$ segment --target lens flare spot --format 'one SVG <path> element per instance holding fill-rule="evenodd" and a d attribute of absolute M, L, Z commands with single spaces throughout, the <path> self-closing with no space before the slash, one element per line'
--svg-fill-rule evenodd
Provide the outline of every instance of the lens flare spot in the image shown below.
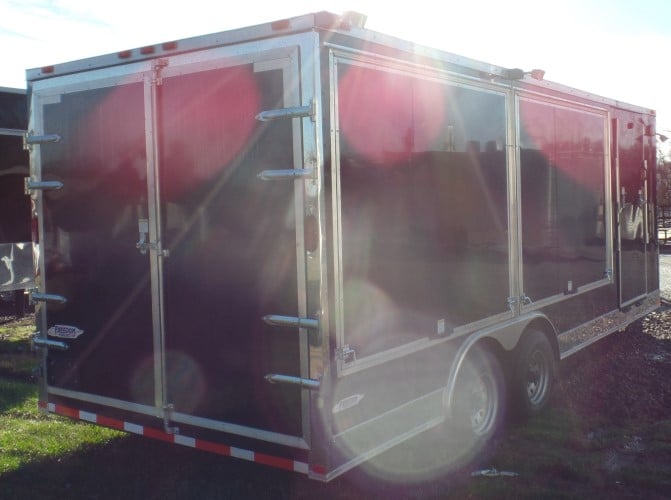
<path fill-rule="evenodd" d="M 353 150 L 370 161 L 391 165 L 408 159 L 410 154 L 429 150 L 441 131 L 444 119 L 444 89 L 442 85 L 433 81 L 414 78 L 376 69 L 353 65 L 346 69 L 338 85 L 339 118 L 341 132 Z"/>

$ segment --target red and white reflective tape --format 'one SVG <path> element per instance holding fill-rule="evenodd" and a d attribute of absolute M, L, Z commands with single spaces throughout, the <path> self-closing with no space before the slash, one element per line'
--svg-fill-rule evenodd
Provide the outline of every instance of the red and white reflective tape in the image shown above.
<path fill-rule="evenodd" d="M 163 441 L 222 455 L 241 459 L 299 473 L 308 474 L 308 464 L 290 459 L 274 456 L 213 442 L 178 434 L 169 434 L 162 430 L 115 419 L 89 412 L 71 408 L 63 405 L 39 401 L 39 407 L 49 412 L 115 429 L 124 431 Z"/>

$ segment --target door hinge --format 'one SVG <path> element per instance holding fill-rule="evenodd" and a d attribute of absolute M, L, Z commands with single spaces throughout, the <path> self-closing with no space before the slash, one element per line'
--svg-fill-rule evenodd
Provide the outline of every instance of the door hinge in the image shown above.
<path fill-rule="evenodd" d="M 278 374 L 268 374 L 264 377 L 267 382 L 274 384 L 281 384 L 296 385 L 306 389 L 318 390 L 321 386 L 320 380 L 286 375 Z"/>
<path fill-rule="evenodd" d="M 315 330 L 319 328 L 319 322 L 317 319 L 276 315 L 266 315 L 261 319 L 267 324 L 273 326 L 280 326 L 311 329 Z"/>
<path fill-rule="evenodd" d="M 310 117 L 314 122 L 316 116 L 317 108 L 315 99 L 312 99 L 309 104 L 305 106 L 291 107 L 261 111 L 256 117 L 257 121 L 266 122 L 281 119 Z"/>
<path fill-rule="evenodd" d="M 337 348 L 335 353 L 337 359 L 342 361 L 346 364 L 356 361 L 356 351 L 347 344 L 338 348 Z"/>
<path fill-rule="evenodd" d="M 39 144 L 52 143 L 56 143 L 60 142 L 62 138 L 59 134 L 55 134 L 33 135 L 32 131 L 26 133 L 23 137 L 23 149 L 28 150 L 32 145 Z"/>
<path fill-rule="evenodd" d="M 43 302 L 55 304 L 64 304 L 67 302 L 67 298 L 61 295 L 45 293 L 41 293 L 36 290 L 29 290 L 30 303 L 39 302 Z"/>
<path fill-rule="evenodd" d="M 264 181 L 279 180 L 292 180 L 309 178 L 313 176 L 316 170 L 312 169 L 272 169 L 270 170 L 265 170 L 257 174 L 257 178 Z"/>
<path fill-rule="evenodd" d="M 42 337 L 39 332 L 34 334 L 31 340 L 33 347 L 38 348 L 51 348 L 59 350 L 65 350 L 69 349 L 69 345 L 62 341 L 58 341 L 46 339 Z"/>
<path fill-rule="evenodd" d="M 31 195 L 31 192 L 41 190 L 41 191 L 50 190 L 59 190 L 63 188 L 63 183 L 59 181 L 41 181 L 35 180 L 29 177 L 24 178 L 24 193 L 27 195 Z"/>
<path fill-rule="evenodd" d="M 533 303 L 532 299 L 524 293 L 518 297 L 508 297 L 507 302 L 508 307 L 513 313 L 518 306 L 528 305 L 532 305 Z"/>

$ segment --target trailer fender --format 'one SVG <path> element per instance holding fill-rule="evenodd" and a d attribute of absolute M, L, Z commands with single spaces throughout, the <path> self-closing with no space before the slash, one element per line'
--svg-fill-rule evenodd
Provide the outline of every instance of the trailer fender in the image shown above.
<path fill-rule="evenodd" d="M 556 335 L 556 330 L 547 316 L 538 312 L 532 312 L 513 319 L 502 324 L 498 324 L 473 333 L 462 343 L 457 352 L 449 372 L 443 395 L 443 406 L 448 415 L 451 410 L 456 382 L 465 360 L 476 344 L 492 342 L 503 350 L 509 352 L 514 350 L 523 334 L 532 323 L 544 325 Z M 556 341 L 552 347 L 557 350 Z"/>

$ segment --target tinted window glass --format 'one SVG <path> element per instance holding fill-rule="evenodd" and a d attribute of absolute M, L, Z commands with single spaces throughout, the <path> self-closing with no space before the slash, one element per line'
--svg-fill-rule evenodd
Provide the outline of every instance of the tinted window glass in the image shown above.
<path fill-rule="evenodd" d="M 346 342 L 356 350 L 358 356 L 375 353 L 423 337 L 449 334 L 454 327 L 476 321 L 505 311 L 508 292 L 507 219 L 504 100 L 502 95 L 377 68 L 342 64 L 339 68 L 338 105 L 340 148 L 340 167 L 344 325 Z"/>

